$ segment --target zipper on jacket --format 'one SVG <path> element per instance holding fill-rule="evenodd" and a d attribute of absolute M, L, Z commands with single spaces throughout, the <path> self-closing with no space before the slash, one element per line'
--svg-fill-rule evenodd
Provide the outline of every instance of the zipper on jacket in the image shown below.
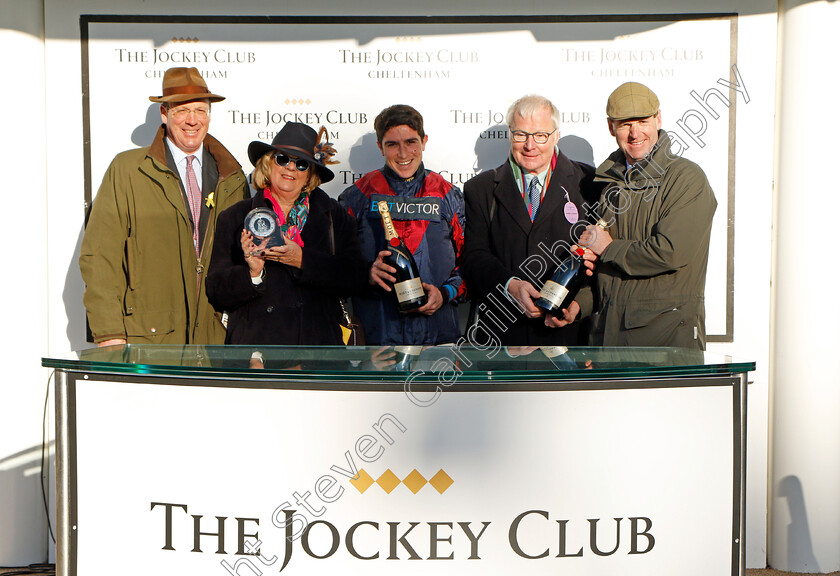
<path fill-rule="evenodd" d="M 204 265 L 199 261 L 195 267 L 196 275 L 196 305 L 198 305 L 200 294 L 201 277 L 204 271 Z"/>

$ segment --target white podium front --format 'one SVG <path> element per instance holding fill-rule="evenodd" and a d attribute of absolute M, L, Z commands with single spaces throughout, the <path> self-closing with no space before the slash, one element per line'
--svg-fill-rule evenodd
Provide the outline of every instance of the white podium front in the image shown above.
<path fill-rule="evenodd" d="M 64 358 L 44 359 L 44 365 L 58 369 L 58 574 L 239 574 L 461 574 L 743 574 L 746 374 L 755 364 L 682 349 L 538 349 L 513 357 L 513 351 L 440 347 L 396 350 L 280 347 L 261 350 L 264 370 L 250 368 L 251 348 L 131 346 L 83 351 Z"/>

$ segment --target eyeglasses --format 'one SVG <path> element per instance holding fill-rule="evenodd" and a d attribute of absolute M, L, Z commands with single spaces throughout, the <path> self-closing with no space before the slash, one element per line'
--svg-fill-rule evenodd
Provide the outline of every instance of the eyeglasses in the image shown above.
<path fill-rule="evenodd" d="M 180 120 L 192 113 L 199 119 L 204 119 L 208 117 L 211 109 L 202 107 L 196 108 L 178 107 L 180 108 L 170 108 L 169 111 L 173 117 Z"/>
<path fill-rule="evenodd" d="M 531 133 L 519 130 L 511 132 L 511 138 L 513 142 L 522 143 L 526 142 L 529 136 L 533 137 L 535 143 L 539 144 L 543 144 L 547 143 L 549 138 L 556 130 L 556 129 L 549 132 L 539 132 Z"/>
<path fill-rule="evenodd" d="M 281 167 L 286 167 L 294 159 L 294 165 L 297 171 L 301 172 L 305 172 L 309 168 L 310 164 L 308 160 L 297 158 L 293 159 L 289 156 L 285 154 L 281 153 L 274 154 L 274 160 L 277 165 Z"/>

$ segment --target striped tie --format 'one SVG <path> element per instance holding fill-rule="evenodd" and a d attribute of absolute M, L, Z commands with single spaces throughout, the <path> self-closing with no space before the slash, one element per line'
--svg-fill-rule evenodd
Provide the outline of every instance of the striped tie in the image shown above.
<path fill-rule="evenodd" d="M 195 159 L 195 155 L 190 155 L 186 157 L 187 163 L 187 168 L 186 172 L 187 180 L 186 187 L 189 204 L 194 226 L 193 237 L 196 253 L 199 256 L 199 225 L 202 196 L 192 164 Z"/>
<path fill-rule="evenodd" d="M 540 203 L 540 190 L 538 186 L 538 179 L 535 175 L 530 182 L 528 192 L 531 209 L 531 220 L 534 221 L 537 215 Z"/>

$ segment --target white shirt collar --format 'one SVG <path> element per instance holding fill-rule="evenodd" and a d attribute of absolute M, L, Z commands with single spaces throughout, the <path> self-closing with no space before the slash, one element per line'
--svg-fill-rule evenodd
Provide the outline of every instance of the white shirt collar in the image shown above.
<path fill-rule="evenodd" d="M 177 167 L 183 165 L 186 168 L 186 158 L 190 155 L 194 155 L 197 162 L 197 168 L 200 169 L 202 164 L 203 156 L 203 141 L 198 150 L 191 154 L 186 153 L 176 146 L 174 142 L 167 136 L 165 139 Z M 196 169 L 194 163 L 194 170 Z"/>
<path fill-rule="evenodd" d="M 545 182 L 549 169 L 550 168 L 546 168 L 545 170 L 537 174 L 526 173 L 526 185 L 529 186 L 532 179 L 536 177 L 539 187 L 541 188 L 544 186 Z"/>

